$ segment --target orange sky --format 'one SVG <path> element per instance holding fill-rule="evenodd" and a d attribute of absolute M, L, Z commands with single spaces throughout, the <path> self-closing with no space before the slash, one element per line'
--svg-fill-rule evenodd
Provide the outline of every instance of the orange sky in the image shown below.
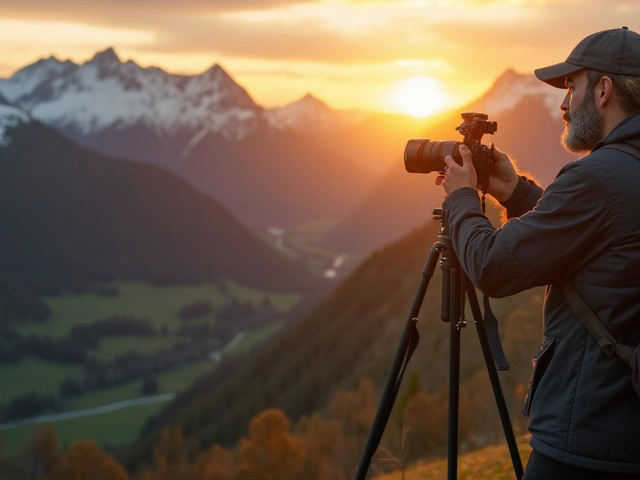
<path fill-rule="evenodd" d="M 38 59 L 52 55 L 80 63 L 88 60 L 97 52 L 113 46 L 123 62 L 130 58 L 143 66 L 158 66 L 171 73 L 199 74 L 217 62 L 248 90 L 256 102 L 266 107 L 283 105 L 311 92 L 334 108 L 426 113 L 446 106 L 453 108 L 477 97 L 508 67 L 527 74 L 535 68 L 563 60 L 579 40 L 592 32 L 626 25 L 638 32 L 640 28 L 628 20 L 640 18 L 640 2 L 629 0 L 339 0 L 115 0 L 26 1 L 0 0 L 0 40 L 4 48 L 0 61 L 0 77 L 6 77 Z"/>

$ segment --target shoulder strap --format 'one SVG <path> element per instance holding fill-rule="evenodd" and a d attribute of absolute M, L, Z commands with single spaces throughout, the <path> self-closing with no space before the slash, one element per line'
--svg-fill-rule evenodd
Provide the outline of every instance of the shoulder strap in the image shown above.
<path fill-rule="evenodd" d="M 640 150 L 626 143 L 611 143 L 600 148 L 604 148 L 616 150 L 629 154 L 639 160 L 640 160 Z"/>
<path fill-rule="evenodd" d="M 609 358 L 615 354 L 625 362 L 630 365 L 630 359 L 633 348 L 616 342 L 616 341 L 610 333 L 581 297 L 570 280 L 562 282 L 562 287 L 566 297 L 571 307 L 593 337 L 597 340 L 598 344 Z"/>

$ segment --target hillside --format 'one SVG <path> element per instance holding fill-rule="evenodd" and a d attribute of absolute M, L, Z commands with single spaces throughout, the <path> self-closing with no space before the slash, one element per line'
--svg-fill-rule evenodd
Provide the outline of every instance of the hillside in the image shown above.
<path fill-rule="evenodd" d="M 459 455 L 458 470 L 458 480 L 513 480 L 515 476 L 513 466 L 507 443 L 485 447 L 479 450 Z M 421 466 L 408 467 L 405 471 L 399 470 L 389 474 L 378 476 L 375 480 L 440 480 L 447 477 L 447 459 L 439 459 L 427 461 Z M 529 435 L 518 437 L 518 447 L 523 465 L 526 465 L 531 449 L 528 443 Z"/>
<path fill-rule="evenodd" d="M 303 320 L 287 330 L 240 366 L 225 364 L 212 375 L 200 379 L 148 424 L 144 434 L 123 459 L 129 467 L 148 458 L 161 430 L 172 425 L 180 425 L 193 451 L 203 450 L 215 442 L 230 445 L 237 441 L 249 418 L 269 407 L 281 408 L 294 422 L 302 415 L 324 410 L 337 389 L 351 389 L 363 378 L 371 378 L 379 394 L 383 385 L 420 278 L 420 273 L 432 244 L 436 241 L 439 224 L 435 220 L 414 231 L 399 241 L 375 252 L 322 303 Z M 529 376 L 531 356 L 539 344 L 542 291 L 537 289 L 494 302 L 493 307 L 499 320 L 506 354 L 513 367 L 502 376 L 503 387 L 514 418 L 522 402 L 521 391 Z M 425 391 L 434 392 L 446 384 L 448 373 L 448 326 L 440 322 L 441 272 L 437 267 L 425 297 L 418 325 L 421 339 L 408 370 L 418 372 Z M 471 393 L 484 436 L 491 437 L 498 429 L 497 410 L 492 399 L 478 340 L 474 332 L 467 331 L 463 338 L 463 363 L 461 382 Z"/>
<path fill-rule="evenodd" d="M 318 281 L 304 268 L 259 240 L 216 201 L 196 190 L 185 181 L 158 167 L 104 156 L 78 145 L 35 120 L 10 126 L 5 133 L 5 145 L 0 147 L 0 220 L 3 225 L 0 273 L 47 291 L 85 288 L 89 283 L 119 280 L 144 280 L 161 284 L 186 284 L 225 278 L 269 291 L 298 291 L 318 287 Z"/>

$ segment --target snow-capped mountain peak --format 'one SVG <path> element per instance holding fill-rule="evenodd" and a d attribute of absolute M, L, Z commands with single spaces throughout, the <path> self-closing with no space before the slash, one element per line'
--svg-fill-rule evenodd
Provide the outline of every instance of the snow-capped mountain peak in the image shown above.
<path fill-rule="evenodd" d="M 308 92 L 300 99 L 282 107 L 277 107 L 270 109 L 266 112 L 266 116 L 270 124 L 274 127 L 280 129 L 285 129 L 289 128 L 298 129 L 303 129 L 311 125 L 322 130 L 332 130 L 341 129 L 358 123 L 364 120 L 369 114 L 355 110 L 343 111 L 333 110 L 325 103 Z"/>
<path fill-rule="evenodd" d="M 144 126 L 159 136 L 174 135 L 179 131 L 200 132 L 204 128 L 236 140 L 243 138 L 253 128 L 262 110 L 240 86 L 217 64 L 201 74 L 194 76 L 172 75 L 156 67 L 143 68 L 132 61 L 122 62 L 112 47 L 108 48 L 80 66 L 69 61 L 63 63 L 52 57 L 27 67 L 8 79 L 0 81 L 0 91 L 12 102 L 35 118 L 75 136 L 97 136 L 108 130 L 136 126 Z"/>
<path fill-rule="evenodd" d="M 92 59 L 87 63 L 111 64 L 117 64 L 121 63 L 120 59 L 113 48 L 114 47 L 110 47 L 105 50 L 101 52 L 96 53 Z"/>

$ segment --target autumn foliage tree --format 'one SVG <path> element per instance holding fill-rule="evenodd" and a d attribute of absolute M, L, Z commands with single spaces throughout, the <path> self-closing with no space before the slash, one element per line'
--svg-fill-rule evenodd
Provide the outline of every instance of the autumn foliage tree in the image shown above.
<path fill-rule="evenodd" d="M 377 410 L 377 401 L 371 380 L 362 379 L 355 391 L 338 391 L 334 397 L 329 408 L 329 416 L 340 424 L 344 441 L 341 462 L 345 470 L 350 468 L 348 476 L 353 476 L 356 468 L 369 435 L 371 426 Z"/>
<path fill-rule="evenodd" d="M 318 413 L 308 417 L 302 417 L 296 425 L 296 435 L 300 437 L 306 454 L 304 466 L 300 474 L 300 479 L 311 480 L 340 480 L 347 477 L 341 464 L 341 457 L 344 447 L 344 439 L 340 425 L 336 420 L 324 421 Z"/>
<path fill-rule="evenodd" d="M 123 467 L 115 461 L 113 457 L 104 451 L 92 440 L 81 440 L 72 444 L 65 452 L 47 480 L 128 480 L 129 476 Z"/>
<path fill-rule="evenodd" d="M 238 480 L 290 480 L 298 475 L 303 469 L 305 458 L 305 452 L 301 440 L 290 433 L 290 421 L 281 410 L 273 409 L 267 409 L 252 419 L 249 428 L 249 437 L 241 439 L 238 449 L 238 456 L 240 463 Z"/>
<path fill-rule="evenodd" d="M 159 443 L 154 450 L 154 462 L 155 468 L 146 471 L 140 476 L 140 480 L 191 480 L 190 467 L 184 448 L 184 437 L 180 427 L 175 426 L 163 430 L 161 434 L 161 438 Z"/>
<path fill-rule="evenodd" d="M 209 450 L 199 455 L 196 459 L 191 468 L 191 473 L 194 479 L 201 480 L 235 480 L 238 470 L 238 466 L 235 455 L 218 444 L 212 446 Z"/>

